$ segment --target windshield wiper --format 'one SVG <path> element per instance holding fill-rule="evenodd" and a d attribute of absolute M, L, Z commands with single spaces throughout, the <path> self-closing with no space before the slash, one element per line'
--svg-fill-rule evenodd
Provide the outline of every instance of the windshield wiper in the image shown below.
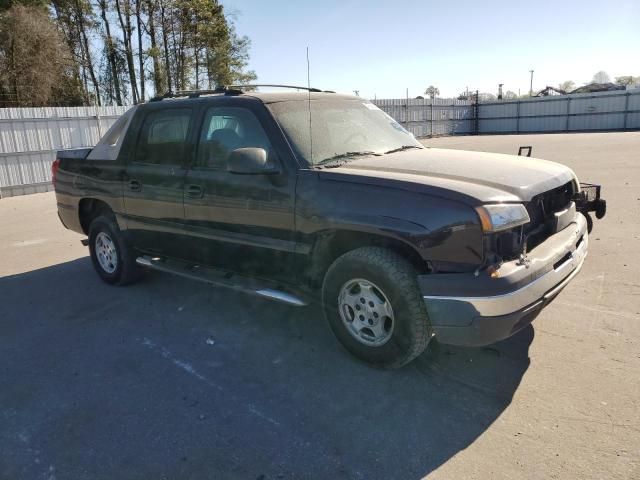
<path fill-rule="evenodd" d="M 331 157 L 326 158 L 320 161 L 315 163 L 314 166 L 323 166 L 326 168 L 338 167 L 346 163 L 346 159 L 356 157 L 362 156 L 377 155 L 381 154 L 373 151 L 355 151 L 353 152 L 347 152 L 335 155 Z M 337 162 L 334 164 L 331 162 Z"/>
<path fill-rule="evenodd" d="M 420 147 L 415 145 L 404 145 L 402 146 L 385 152 L 383 153 L 388 154 L 406 150 L 411 149 L 421 149 L 424 147 Z"/>

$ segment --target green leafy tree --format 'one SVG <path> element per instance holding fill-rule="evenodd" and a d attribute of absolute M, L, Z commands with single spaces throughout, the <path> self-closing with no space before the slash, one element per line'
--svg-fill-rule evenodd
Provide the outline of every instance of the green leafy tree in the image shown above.
<path fill-rule="evenodd" d="M 94 62 L 94 56 L 89 37 L 97 30 L 98 24 L 92 6 L 88 0 L 51 0 L 51 6 L 54 13 L 54 19 L 58 28 L 62 33 L 72 55 L 74 74 L 83 84 L 84 104 L 96 103 L 101 106 L 101 99 L 99 89 L 99 85 Z"/>
<path fill-rule="evenodd" d="M 147 99 L 149 89 L 157 95 L 170 91 L 234 84 L 252 83 L 258 77 L 249 67 L 250 38 L 238 34 L 219 0 L 0 0 L 0 13 L 5 24 L 0 34 L 7 40 L 13 35 L 20 40 L 16 45 L 24 46 L 28 39 L 17 29 L 17 17 L 11 12 L 18 7 L 34 9 L 33 23 L 41 22 L 44 14 L 47 25 L 32 38 L 47 45 L 40 51 L 51 53 L 51 49 L 64 48 L 64 53 L 52 55 L 47 61 L 33 63 L 24 73 L 44 78 L 41 84 L 44 91 L 54 78 L 53 90 L 61 94 L 60 85 L 66 85 L 65 102 L 73 100 L 79 104 L 125 104 L 130 101 L 136 103 Z M 15 88 L 10 86 L 13 77 L 22 75 L 11 62 L 17 57 L 8 51 L 0 74 L 5 102 L 9 95 L 16 98 Z M 18 90 L 20 104 L 28 104 L 31 97 Z M 33 105 L 41 103 L 43 97 L 33 96 Z M 52 62 L 64 66 L 57 70 L 51 66 Z M 65 77 L 61 80 L 55 76 L 61 71 Z M 32 25 L 27 25 L 27 31 L 31 32 Z M 16 59 L 15 65 L 25 61 Z"/>
<path fill-rule="evenodd" d="M 250 46 L 250 40 L 245 36 L 237 36 L 235 29 L 231 24 L 228 29 L 228 37 L 219 45 L 212 52 L 210 67 L 210 78 L 214 84 L 219 85 L 248 84 L 256 80 L 257 76 L 254 71 L 246 69 L 249 57 L 248 50 Z"/>
<path fill-rule="evenodd" d="M 27 7 L 38 7 L 43 9 L 47 9 L 47 0 L 0 0 L 0 12 L 8 10 L 12 7 L 17 5 L 21 5 Z"/>
<path fill-rule="evenodd" d="M 430 87 L 427 87 L 424 93 L 426 95 L 430 98 L 433 99 L 440 95 L 440 92 L 438 88 L 432 85 L 428 86 Z"/>
<path fill-rule="evenodd" d="M 615 83 L 619 85 L 626 86 L 634 85 L 640 83 L 640 77 L 636 77 L 632 76 L 628 75 L 630 76 L 620 76 L 615 78 Z"/>
<path fill-rule="evenodd" d="M 0 98 L 3 107 L 62 105 L 82 105 L 82 86 L 74 72 L 72 55 L 63 37 L 50 17 L 48 11 L 40 6 L 26 6 L 17 4 L 4 11 L 0 17 Z"/>

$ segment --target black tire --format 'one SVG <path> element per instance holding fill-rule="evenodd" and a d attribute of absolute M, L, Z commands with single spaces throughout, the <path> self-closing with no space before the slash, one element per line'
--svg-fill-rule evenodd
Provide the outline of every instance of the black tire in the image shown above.
<path fill-rule="evenodd" d="M 595 215 L 597 219 L 602 219 L 606 214 L 606 200 L 602 199 L 601 199 L 597 202 L 596 206 Z"/>
<path fill-rule="evenodd" d="M 132 248 L 128 245 L 112 216 L 101 214 L 92 220 L 89 229 L 89 245 L 91 260 L 96 271 L 102 280 L 111 285 L 125 285 L 136 281 L 141 275 L 141 269 L 136 263 L 136 255 Z M 112 254 L 115 258 L 115 270 L 109 271 L 103 267 L 98 259 L 96 241 L 101 232 L 108 237 L 112 241 L 116 251 Z"/>
<path fill-rule="evenodd" d="M 415 268 L 402 256 L 388 249 L 377 247 L 364 247 L 346 253 L 337 259 L 330 267 L 325 276 L 322 289 L 322 302 L 327 320 L 336 337 L 348 351 L 360 359 L 375 366 L 389 368 L 398 368 L 406 364 L 423 352 L 428 345 L 432 332 L 425 304 L 417 284 Z M 362 279 L 372 284 L 388 299 L 393 311 L 393 328 L 389 330 L 390 337 L 383 345 L 367 345 L 355 338 L 348 328 L 340 313 L 339 296 L 344 286 L 354 279 Z"/>
<path fill-rule="evenodd" d="M 587 227 L 589 235 L 592 231 L 593 227 L 593 220 L 589 213 L 587 212 L 582 212 L 582 213 L 586 219 L 587 223 Z"/>

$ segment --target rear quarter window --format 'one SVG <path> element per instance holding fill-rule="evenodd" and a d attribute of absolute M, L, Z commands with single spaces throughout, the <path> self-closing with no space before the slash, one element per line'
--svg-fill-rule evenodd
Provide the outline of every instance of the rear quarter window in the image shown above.
<path fill-rule="evenodd" d="M 143 121 L 135 151 L 134 162 L 139 163 L 174 165 L 182 164 L 182 159 L 185 152 L 186 141 L 192 114 L 191 109 L 182 108 L 154 111 L 147 114 Z"/>

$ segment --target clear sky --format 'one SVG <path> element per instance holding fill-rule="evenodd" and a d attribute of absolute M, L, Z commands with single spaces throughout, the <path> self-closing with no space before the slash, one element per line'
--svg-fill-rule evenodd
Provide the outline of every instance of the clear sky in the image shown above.
<path fill-rule="evenodd" d="M 531 0 L 526 2 L 497 0 L 457 1 L 301 0 L 221 0 L 227 11 L 234 17 L 238 33 L 248 35 L 252 41 L 250 68 L 255 70 L 261 83 L 307 84 L 305 48 L 310 47 L 311 86 L 350 93 L 357 88 L 365 98 L 403 98 L 407 87 L 411 98 L 420 95 L 431 83 L 439 88 L 442 96 L 455 96 L 466 89 L 497 93 L 497 83 L 504 83 L 504 89 L 525 93 L 529 88 L 529 70 L 534 69 L 534 91 L 571 79 L 578 85 L 590 81 L 595 71 L 604 70 L 612 77 L 623 75 L 640 75 L 640 0 Z"/>

